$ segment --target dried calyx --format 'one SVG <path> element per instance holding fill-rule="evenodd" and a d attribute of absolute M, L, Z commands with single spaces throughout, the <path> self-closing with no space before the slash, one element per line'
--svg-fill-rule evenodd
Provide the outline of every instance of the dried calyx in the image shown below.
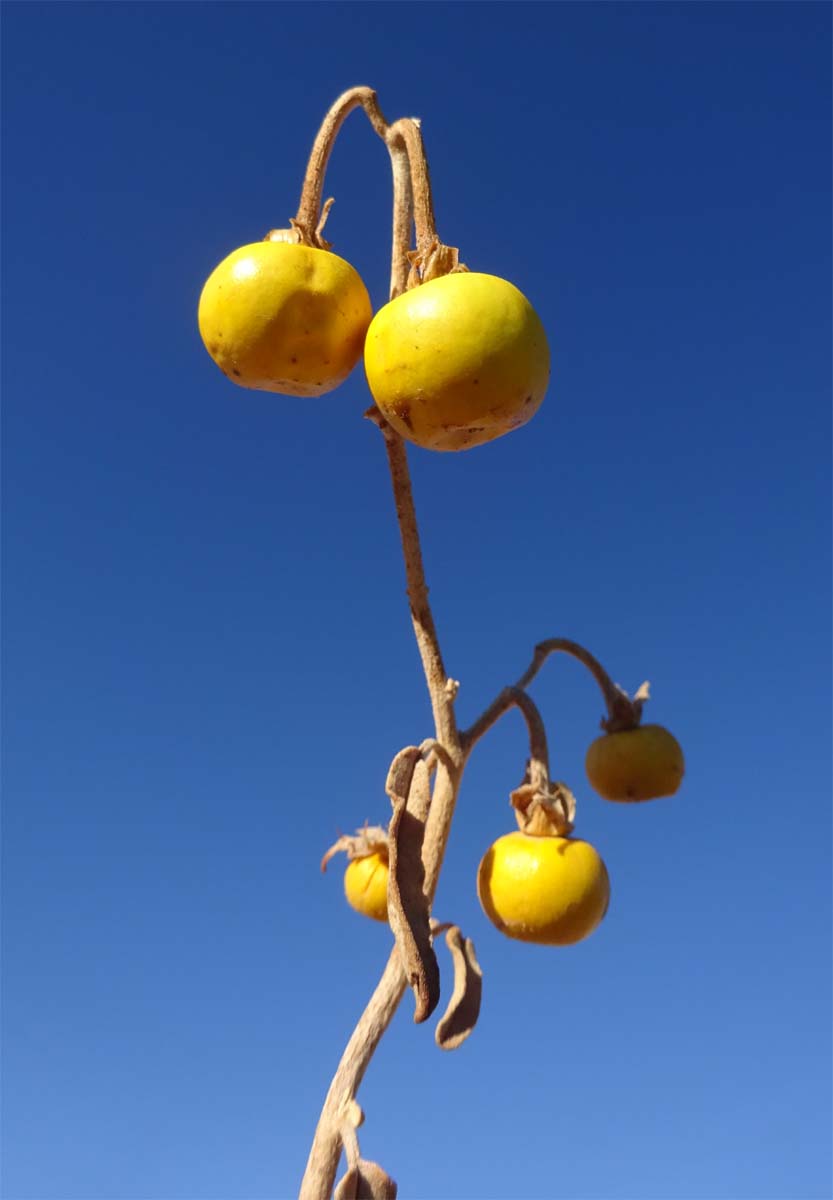
<path fill-rule="evenodd" d="M 601 720 L 600 727 L 608 733 L 620 732 L 638 727 L 641 721 L 643 706 L 650 697 L 650 684 L 646 680 L 637 690 L 633 697 L 617 684 L 611 684 L 606 694 L 608 709 L 608 715 Z"/>
<path fill-rule="evenodd" d="M 510 801 L 514 809 L 520 830 L 526 834 L 538 837 L 566 837 L 572 832 L 575 820 L 576 802 L 574 794 L 563 782 L 529 782 L 525 781 L 510 794 Z"/>
<path fill-rule="evenodd" d="M 366 824 L 353 835 L 342 835 L 337 840 L 327 851 L 321 860 L 321 871 L 325 871 L 328 863 L 335 855 L 342 852 L 346 853 L 349 862 L 376 853 L 388 858 L 388 833 L 382 826 L 370 826 Z"/>

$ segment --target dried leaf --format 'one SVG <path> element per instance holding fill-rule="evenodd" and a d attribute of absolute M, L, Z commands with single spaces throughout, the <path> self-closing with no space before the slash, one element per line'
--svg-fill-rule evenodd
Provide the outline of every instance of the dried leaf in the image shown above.
<path fill-rule="evenodd" d="M 388 790 L 394 809 L 388 832 L 389 856 L 388 909 L 390 921 L 406 976 L 415 996 L 415 1023 L 424 1022 L 438 1005 L 440 993 L 439 969 L 431 941 L 429 904 L 424 891 L 424 872 L 422 853 L 426 819 L 430 802 L 430 780 L 428 770 L 417 748 L 412 747 L 396 756 L 388 778 Z"/>
<path fill-rule="evenodd" d="M 378 1164 L 361 1159 L 355 1165 L 350 1167 L 336 1187 L 333 1200 L 397 1200 L 397 1184 Z"/>
<path fill-rule="evenodd" d="M 454 970 L 454 985 L 453 992 L 446 1010 L 436 1027 L 435 1038 L 438 1046 L 444 1050 L 455 1050 L 471 1033 L 478 1019 L 481 1004 L 482 988 L 482 971 L 477 961 L 472 940 L 463 938 L 459 927 L 453 926 L 446 932 L 446 943 L 451 953 Z"/>

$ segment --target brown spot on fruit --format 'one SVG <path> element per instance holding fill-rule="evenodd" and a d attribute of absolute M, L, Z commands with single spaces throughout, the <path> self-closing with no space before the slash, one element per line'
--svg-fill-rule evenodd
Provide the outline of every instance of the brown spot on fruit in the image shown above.
<path fill-rule="evenodd" d="M 290 360 L 292 364 L 296 364 L 297 362 L 297 357 L 292 355 L 291 360 Z"/>
<path fill-rule="evenodd" d="M 407 405 L 401 405 L 396 411 L 396 415 L 400 418 L 412 433 L 413 431 L 413 423 L 411 417 L 410 410 Z"/>
<path fill-rule="evenodd" d="M 234 368 L 233 369 L 233 374 L 237 377 L 241 377 L 241 373 L 236 367 Z"/>

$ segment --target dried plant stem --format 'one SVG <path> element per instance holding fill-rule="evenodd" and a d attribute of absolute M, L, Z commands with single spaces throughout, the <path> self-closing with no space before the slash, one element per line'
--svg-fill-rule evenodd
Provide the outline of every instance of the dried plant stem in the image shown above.
<path fill-rule="evenodd" d="M 403 552 L 407 589 L 413 626 L 428 688 L 435 725 L 433 752 L 437 772 L 423 841 L 424 889 L 430 903 L 436 889 L 465 760 L 454 714 L 455 683 L 447 677 L 429 602 L 405 445 L 374 409 L 370 414 L 384 435 Z M 339 97 L 327 115 L 314 144 L 295 224 L 309 238 L 319 226 L 325 169 L 337 132 L 348 113 L 360 104 L 389 149 L 394 194 L 391 299 L 407 287 L 412 217 L 416 220 L 417 251 L 425 253 L 437 242 L 427 165 L 417 122 L 407 118 L 388 126 L 371 88 L 355 88 Z M 373 1054 L 407 987 L 398 951 L 394 947 L 375 990 L 346 1047 L 324 1102 L 300 1191 L 300 1200 L 328 1200 L 332 1192 L 342 1146 L 342 1116 L 346 1104 L 354 1097 Z"/>
<path fill-rule="evenodd" d="M 437 241 L 430 178 L 418 122 L 412 118 L 403 118 L 390 125 L 381 111 L 375 91 L 367 87 L 355 87 L 340 95 L 328 111 L 315 139 L 307 167 L 297 214 L 293 222 L 303 241 L 311 245 L 327 248 L 321 237 L 323 188 L 328 161 L 339 131 L 347 116 L 359 106 L 363 109 L 374 130 L 385 143 L 391 156 L 394 179 L 394 243 L 392 260 L 397 278 L 392 278 L 391 293 L 394 297 L 404 290 L 408 267 L 406 258 L 400 253 L 403 231 L 396 223 L 405 224 L 405 252 L 409 247 L 411 210 L 415 217 L 418 251 L 425 256 Z M 397 204 L 397 193 L 404 195 L 403 176 L 407 167 L 410 196 L 407 205 Z"/>
<path fill-rule="evenodd" d="M 538 672 L 549 655 L 556 652 L 566 653 L 578 660 L 589 670 L 600 687 L 608 710 L 608 716 L 604 724 L 607 729 L 630 728 L 638 724 L 641 716 L 642 700 L 647 697 L 647 685 L 643 685 L 633 700 L 614 683 L 599 662 L 585 649 L 577 643 L 565 638 L 553 638 L 540 643 L 535 648 L 531 663 L 512 688 L 505 688 L 467 730 L 462 733 L 461 739 L 467 755 L 473 746 L 516 702 L 514 694 L 516 689 L 525 689 Z"/>
<path fill-rule="evenodd" d="M 342 1147 L 341 1116 L 346 1102 L 355 1095 L 379 1041 L 390 1023 L 407 986 L 395 946 L 391 951 L 383 973 L 369 1002 L 346 1046 L 324 1102 L 299 1194 L 299 1200 L 330 1200 Z"/>
<path fill-rule="evenodd" d="M 401 536 L 413 626 L 427 682 L 435 722 L 436 738 L 444 751 L 437 755 L 437 771 L 424 839 L 425 892 L 431 900 L 436 889 L 462 773 L 464 758 L 453 710 L 455 689 L 449 686 L 428 598 L 406 454 L 400 438 L 380 421 L 384 432 Z M 325 1100 L 300 1191 L 300 1200 L 327 1200 L 331 1194 L 341 1150 L 340 1115 L 346 1102 L 355 1094 L 373 1054 L 404 993 L 407 984 L 395 947 L 379 982 L 348 1043 Z"/>
<path fill-rule="evenodd" d="M 527 725 L 529 735 L 530 757 L 528 766 L 529 782 L 541 791 L 548 791 L 550 782 L 549 773 L 549 757 L 546 730 L 538 708 L 527 693 L 523 689 L 516 687 L 509 687 L 504 690 L 508 701 L 519 709 Z"/>

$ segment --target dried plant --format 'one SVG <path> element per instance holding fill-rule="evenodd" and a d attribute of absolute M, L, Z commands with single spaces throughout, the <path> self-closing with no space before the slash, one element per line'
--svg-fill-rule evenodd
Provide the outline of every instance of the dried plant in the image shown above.
<path fill-rule="evenodd" d="M 413 991 L 415 1022 L 426 1022 L 439 1005 L 444 986 L 433 942 L 444 931 L 454 973 L 450 996 L 434 1033 L 439 1048 L 455 1050 L 473 1031 L 480 1009 L 483 980 L 473 944 L 456 925 L 434 919 L 432 908 L 465 765 L 478 742 L 512 707 L 520 710 L 529 731 L 529 756 L 523 780 L 511 797 L 520 830 L 495 844 L 481 863 L 480 894 L 485 911 L 503 932 L 523 940 L 563 945 L 587 935 L 605 914 L 608 894 L 606 869 L 591 847 L 570 837 L 575 820 L 575 797 L 566 785 L 551 781 L 546 734 L 539 711 L 526 690 L 551 653 L 567 653 L 583 664 L 599 684 L 607 709 L 603 730 L 587 757 L 591 784 L 607 799 L 626 801 L 674 793 L 683 773 L 682 755 L 673 737 L 659 726 L 640 726 L 647 683 L 629 698 L 588 651 L 566 638 L 553 638 L 536 645 L 531 661 L 513 686 L 506 686 L 467 729 L 459 730 L 454 709 L 459 684 L 448 676 L 429 602 L 403 433 L 411 440 L 436 449 L 463 449 L 523 424 L 541 401 L 528 395 L 522 398 L 529 411 L 500 415 L 500 425 L 489 429 L 470 421 L 461 429 L 416 433 L 410 408 L 402 402 L 383 413 L 376 404 L 365 415 L 378 426 L 385 447 L 400 533 L 412 623 L 433 711 L 434 735 L 399 752 L 391 763 L 385 788 L 393 806 L 389 824 L 340 838 L 324 857 L 323 868 L 335 852 L 345 850 L 354 864 L 373 856 L 372 869 L 388 872 L 380 911 L 366 911 L 389 922 L 395 940 L 387 964 L 344 1050 L 323 1105 L 300 1189 L 301 1200 L 355 1197 L 395 1197 L 396 1185 L 382 1168 L 361 1158 L 357 1131 L 364 1118 L 355 1098 L 368 1065 L 406 990 Z M 430 182 L 419 122 L 411 117 L 388 123 L 371 88 L 357 87 L 342 94 L 327 114 L 314 143 L 297 212 L 288 229 L 271 231 L 265 241 L 328 252 L 323 230 L 332 201 L 322 202 L 326 165 L 340 127 L 351 110 L 361 107 L 389 151 L 393 178 L 393 235 L 390 291 L 391 301 L 430 282 L 466 272 L 456 248 L 444 244 L 437 235 Z M 585 853 L 582 869 L 593 876 L 580 903 L 560 896 L 558 877 L 544 897 L 540 923 L 529 917 L 529 896 L 520 895 L 520 908 L 494 885 L 503 850 L 500 844 L 511 839 L 532 853 L 553 847 Z M 285 383 L 247 382 L 242 369 L 209 336 L 201 307 L 201 328 L 210 353 L 236 382 L 281 391 Z M 294 394 L 313 394 L 302 388 L 336 386 L 317 379 L 312 385 L 292 379 L 287 387 Z M 341 1152 L 346 1156 L 346 1173 L 335 1186 Z"/>

